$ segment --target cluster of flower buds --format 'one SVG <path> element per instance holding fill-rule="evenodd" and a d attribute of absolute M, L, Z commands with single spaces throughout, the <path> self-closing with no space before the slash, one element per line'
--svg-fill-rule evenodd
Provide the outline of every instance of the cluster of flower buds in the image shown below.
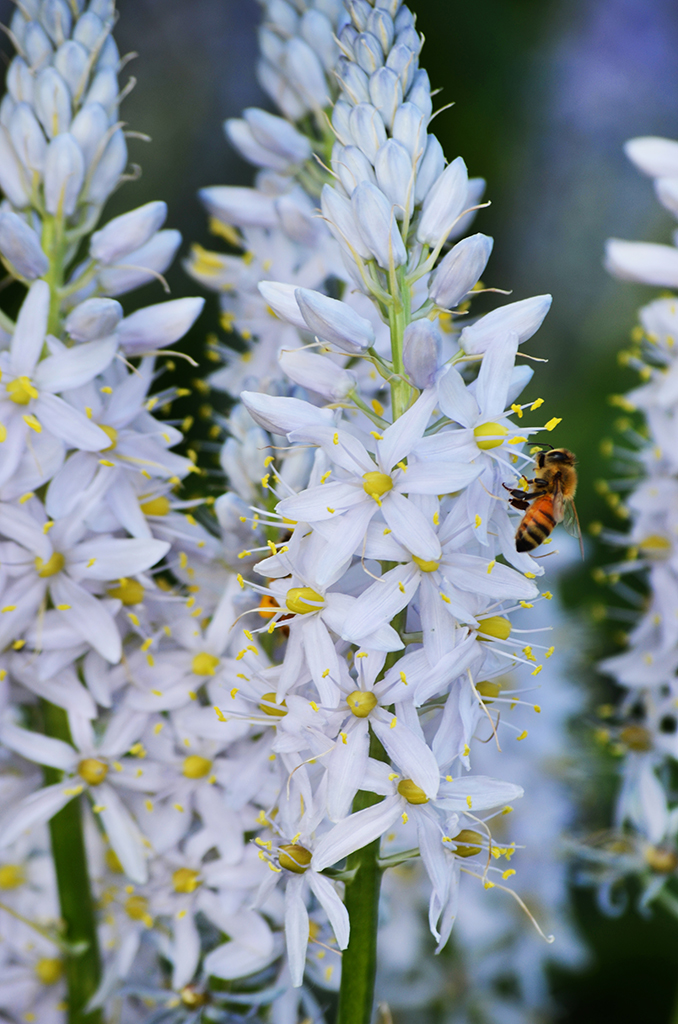
<path fill-rule="evenodd" d="M 627 606 L 611 609 L 610 614 L 627 620 L 631 627 L 625 638 L 627 650 L 603 661 L 599 667 L 623 689 L 625 695 L 617 707 L 604 706 L 600 738 L 623 758 L 614 827 L 627 830 L 585 855 L 595 863 L 594 878 L 604 883 L 603 893 L 606 904 L 614 905 L 614 885 L 623 875 L 632 874 L 641 878 L 644 903 L 659 898 L 671 902 L 665 886 L 678 870 L 678 813 L 670 775 L 678 753 L 678 725 L 676 671 L 678 664 L 678 558 L 676 549 L 677 503 L 676 411 L 678 407 L 674 382 L 678 377 L 678 302 L 671 296 L 654 300 L 639 310 L 639 324 L 632 336 L 632 347 L 622 355 L 625 363 L 640 373 L 641 384 L 617 401 L 628 414 L 620 424 L 628 444 L 612 449 L 625 475 L 618 482 L 628 492 L 621 510 L 630 521 L 628 532 L 602 530 L 602 539 L 626 550 L 626 558 L 606 567 L 604 576 Z M 610 239 L 607 244 L 607 267 L 614 276 L 651 285 L 678 288 L 678 251 L 672 246 Z M 634 165 L 654 180 L 656 194 L 665 207 L 678 216 L 678 142 L 652 137 L 631 139 L 624 149 Z M 632 413 L 641 415 L 641 422 L 633 424 Z"/>
<path fill-rule="evenodd" d="M 28 895 L 25 886 L 47 859 L 46 821 L 51 827 L 60 892 L 71 866 L 58 856 L 63 809 L 81 805 L 93 886 L 105 913 L 98 925 L 104 973 L 89 1006 L 154 1005 L 152 1020 L 195 1021 L 271 1003 L 275 1021 L 323 1018 L 312 987 L 337 987 L 351 923 L 344 896 L 361 879 L 358 858 L 371 849 L 376 873 L 419 856 L 427 876 L 428 920 L 441 949 L 455 922 L 462 871 L 486 889 L 503 887 L 517 842 L 499 822 L 524 791 L 516 782 L 472 771 L 476 744 L 523 741 L 537 706 L 521 698 L 554 649 L 529 622 L 544 570 L 538 558 L 517 550 L 504 484 L 526 487 L 533 461 L 524 444 L 560 421 L 524 425 L 542 400 L 517 401 L 533 375 L 519 347 L 538 331 L 551 297 L 528 298 L 470 319 L 469 308 L 493 245 L 482 233 L 463 238 L 483 190 L 459 158 L 448 164 L 430 127 L 432 100 L 413 14 L 396 0 L 266 4 L 260 75 L 284 117 L 252 109 L 226 126 L 229 138 L 260 169 L 255 189 L 207 188 L 202 195 L 215 229 L 238 253 L 192 252 L 190 273 L 223 294 L 222 325 L 252 344 L 213 375 L 212 384 L 243 398 L 230 412 L 221 459 L 230 487 L 199 520 L 175 492 L 194 464 L 172 452 L 181 431 L 151 416 L 178 392 L 156 390 L 155 356 L 183 335 L 202 308 L 199 298 L 164 302 L 125 316 L 113 297 L 163 273 L 179 242 L 175 232 L 161 230 L 165 206 L 154 202 L 95 229 L 104 199 L 125 175 L 125 138 L 117 118 L 118 89 L 112 3 L 24 0 L 11 23 L 17 50 L 0 116 L 0 181 L 7 198 L 0 215 L 0 250 L 9 272 L 29 288 L 16 323 L 3 323 L 0 468 L 2 699 L 3 780 L 9 807 L 0 824 L 0 880 L 11 912 L 22 916 L 5 961 L 26 978 L 24 1018 L 59 1020 L 63 940 L 54 929 L 56 893 L 46 870 Z"/>

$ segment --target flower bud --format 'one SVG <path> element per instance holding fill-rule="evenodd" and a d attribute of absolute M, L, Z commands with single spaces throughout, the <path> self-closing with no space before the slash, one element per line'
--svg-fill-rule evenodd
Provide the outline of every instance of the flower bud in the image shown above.
<path fill-rule="evenodd" d="M 417 239 L 434 247 L 441 243 L 448 235 L 459 215 L 465 210 L 468 190 L 468 180 L 466 166 L 462 158 L 458 157 L 446 168 L 429 190 L 423 203 L 420 221 L 417 230 Z"/>
<path fill-rule="evenodd" d="M 76 115 L 71 124 L 71 133 L 78 143 L 82 151 L 86 168 L 90 167 L 108 130 L 108 118 L 103 107 L 97 103 L 89 103 L 84 105 Z"/>
<path fill-rule="evenodd" d="M 48 146 L 45 159 L 44 180 L 45 207 L 50 214 L 69 216 L 74 212 L 83 183 L 85 170 L 83 155 L 76 141 L 68 131 L 54 137 Z"/>
<path fill-rule="evenodd" d="M 493 247 L 493 239 L 480 233 L 468 237 L 456 244 L 445 257 L 433 274 L 429 287 L 429 298 L 440 307 L 451 308 L 457 305 L 474 286 L 484 271 Z"/>
<path fill-rule="evenodd" d="M 258 289 L 265 301 L 278 317 L 300 330 L 307 331 L 308 327 L 299 309 L 295 293 L 297 289 L 295 285 L 276 282 L 263 281 L 258 283 Z"/>
<path fill-rule="evenodd" d="M 362 259 L 370 259 L 372 255 L 364 241 L 358 227 L 351 202 L 343 196 L 335 189 L 326 183 L 323 187 L 321 194 L 321 208 L 330 230 L 334 236 L 342 245 L 351 249 Z"/>
<path fill-rule="evenodd" d="M 394 208 L 383 193 L 376 186 L 364 182 L 354 192 L 351 201 L 352 206 L 363 240 L 381 267 L 387 269 L 391 266 L 398 267 L 407 261 L 407 252 L 398 228 Z"/>
<path fill-rule="evenodd" d="M 319 236 L 321 229 L 314 204 L 306 194 L 300 188 L 293 192 L 285 194 L 276 200 L 276 208 L 282 227 L 289 237 L 300 244 L 313 246 L 319 242 Z"/>
<path fill-rule="evenodd" d="M 631 242 L 612 238 L 607 240 L 605 252 L 605 268 L 613 275 L 621 279 L 635 281 L 660 287 L 674 288 L 678 287 L 678 251 L 672 246 L 651 243 Z"/>
<path fill-rule="evenodd" d="M 468 191 L 466 201 L 466 208 L 469 212 L 465 213 L 457 220 L 449 234 L 447 240 L 452 241 L 465 235 L 470 228 L 477 214 L 477 210 L 473 209 L 481 200 L 485 190 L 486 184 L 485 180 L 481 178 L 469 179 L 468 186 Z"/>
<path fill-rule="evenodd" d="M 45 67 L 53 55 L 53 49 L 47 34 L 41 25 L 36 21 L 30 21 L 25 30 L 23 41 L 23 50 L 28 64 L 32 71 L 36 72 Z"/>
<path fill-rule="evenodd" d="M 393 138 L 402 144 L 408 151 L 413 161 L 417 159 L 421 163 L 427 144 L 426 123 L 423 115 L 419 108 L 413 104 L 407 102 L 399 105 L 394 118 L 392 132 Z"/>
<path fill-rule="evenodd" d="M 340 48 L 343 54 L 350 59 L 355 59 L 354 49 L 359 33 L 353 24 L 347 23 L 340 31 L 337 35 Z"/>
<path fill-rule="evenodd" d="M 357 38 L 354 45 L 354 53 L 355 59 L 360 67 L 366 74 L 370 75 L 383 66 L 384 60 L 384 54 L 381 45 L 375 36 L 368 32 L 363 32 Z"/>
<path fill-rule="evenodd" d="M 117 113 L 119 87 L 115 70 L 111 68 L 104 68 L 96 74 L 85 98 L 85 103 L 100 103 L 111 121 L 115 120 Z"/>
<path fill-rule="evenodd" d="M 4 125 L 0 125 L 0 187 L 8 200 L 15 208 L 22 208 L 28 205 L 29 198 L 23 170 L 9 137 L 7 130 Z"/>
<path fill-rule="evenodd" d="M 343 89 L 349 97 L 352 103 L 356 105 L 369 102 L 369 80 L 367 74 L 353 62 L 344 57 L 339 57 L 335 71 L 338 79 Z"/>
<path fill-rule="evenodd" d="M 392 46 L 395 35 L 395 28 L 392 17 L 386 10 L 377 7 L 371 11 L 368 17 L 366 25 L 367 30 L 371 33 L 378 39 L 384 54 L 388 54 Z"/>
<path fill-rule="evenodd" d="M 59 47 L 54 59 L 54 66 L 68 87 L 72 97 L 76 94 L 87 73 L 89 57 L 87 50 L 80 44 L 73 40 L 69 40 Z"/>
<path fill-rule="evenodd" d="M 298 429 L 307 429 L 318 424 L 327 425 L 332 422 L 333 414 L 331 410 L 322 409 L 312 406 L 307 402 L 291 397 L 277 396 L 255 392 L 243 391 L 240 397 L 244 406 L 254 421 L 270 433 L 284 436 Z"/>
<path fill-rule="evenodd" d="M 396 72 L 399 77 L 403 91 L 406 95 L 418 70 L 418 61 L 417 54 L 408 46 L 399 41 L 390 51 L 386 61 L 386 66 Z M 420 114 L 424 116 L 422 111 L 420 109 Z"/>
<path fill-rule="evenodd" d="M 357 186 L 364 181 L 369 181 L 376 185 L 376 179 L 372 165 L 357 146 L 348 146 L 344 147 L 337 144 L 337 151 L 333 152 L 332 167 L 338 175 L 343 186 L 350 197 Z"/>
<path fill-rule="evenodd" d="M 312 290 L 297 288 L 294 294 L 307 328 L 321 339 L 350 354 L 356 354 L 364 351 L 374 344 L 375 338 L 373 327 L 370 322 L 358 314 L 345 303 Z"/>
<path fill-rule="evenodd" d="M 328 357 L 303 350 L 293 351 L 282 349 L 278 357 L 279 365 L 288 378 L 300 386 L 321 396 L 326 400 L 332 402 L 342 401 L 353 391 L 356 385 L 355 375 L 339 366 Z"/>
<path fill-rule="evenodd" d="M 49 140 L 69 130 L 71 119 L 71 99 L 68 87 L 63 79 L 53 67 L 47 67 L 37 77 L 34 104 L 36 114 L 44 129 Z"/>
<path fill-rule="evenodd" d="M 129 253 L 143 246 L 161 226 L 166 218 L 167 210 L 166 202 L 154 201 L 115 218 L 92 235 L 89 249 L 91 257 L 105 264 L 116 262 Z"/>
<path fill-rule="evenodd" d="M 17 56 L 12 61 L 8 69 L 6 81 L 8 92 L 17 103 L 25 102 L 32 105 L 34 95 L 34 87 L 35 79 L 25 62 L 21 57 Z"/>
<path fill-rule="evenodd" d="M 30 226 L 15 213 L 10 211 L 1 211 L 0 216 L 0 251 L 5 258 L 23 278 L 30 280 L 43 276 L 49 270 L 49 261 L 42 249 L 38 235 Z"/>
<path fill-rule="evenodd" d="M 459 341 L 461 348 L 469 354 L 482 354 L 497 336 L 512 332 L 518 336 L 519 344 L 530 338 L 538 330 L 550 307 L 552 300 L 551 295 L 540 295 L 509 304 L 494 310 L 462 330 Z"/>
<path fill-rule="evenodd" d="M 345 6 L 350 15 L 352 20 L 355 25 L 361 32 L 365 30 L 369 16 L 372 9 L 370 4 L 365 0 L 346 0 Z"/>
<path fill-rule="evenodd" d="M 351 138 L 371 163 L 374 163 L 379 148 L 386 143 L 387 137 L 386 131 L 382 117 L 373 105 L 369 103 L 359 103 L 351 112 L 349 120 Z"/>
<path fill-rule="evenodd" d="M 87 191 L 87 198 L 97 205 L 103 204 L 113 190 L 125 168 L 127 161 L 127 148 L 123 132 L 119 127 L 111 137 L 103 154 L 96 164 L 92 173 Z"/>
<path fill-rule="evenodd" d="M 644 173 L 655 178 L 678 177 L 678 142 L 660 137 L 648 136 L 650 137 L 639 137 L 628 140 L 623 146 L 626 156 Z"/>
<path fill-rule="evenodd" d="M 432 386 L 435 382 L 438 370 L 441 341 L 441 335 L 438 325 L 427 319 L 420 319 L 412 322 L 405 328 L 403 340 L 403 360 L 406 371 L 415 386 L 421 390 Z"/>
<path fill-rule="evenodd" d="M 243 116 L 248 125 L 255 140 L 259 145 L 276 154 L 288 163 L 299 164 L 311 157 L 311 147 L 307 138 L 285 119 L 256 108 L 248 108 L 243 112 Z"/>
<path fill-rule="evenodd" d="M 272 151 L 257 141 L 250 127 L 245 120 L 233 118 L 227 120 L 224 124 L 226 136 L 235 149 L 250 163 L 258 167 L 263 167 L 282 172 L 288 171 L 291 162 L 286 158 Z"/>
<path fill-rule="evenodd" d="M 369 87 L 371 101 L 380 113 L 384 122 L 388 128 L 392 126 L 396 111 L 403 100 L 402 87 L 397 74 L 393 70 L 384 67 L 375 72 L 370 78 Z"/>
<path fill-rule="evenodd" d="M 394 207 L 397 218 L 401 220 L 406 212 L 409 217 L 413 211 L 414 199 L 414 171 L 410 155 L 405 147 L 399 142 L 394 139 L 389 139 L 378 151 L 375 162 L 375 168 L 378 186 Z"/>
<path fill-rule="evenodd" d="M 300 21 L 300 33 L 303 39 L 311 46 L 319 57 L 326 71 L 332 72 L 338 58 L 338 49 L 334 37 L 333 24 L 327 14 L 317 9 L 312 8 L 305 11 Z"/>
<path fill-rule="evenodd" d="M 415 203 L 419 204 L 423 202 L 432 186 L 438 179 L 445 168 L 445 159 L 442 147 L 436 136 L 428 134 L 424 154 L 418 165 L 415 188 Z"/>
<path fill-rule="evenodd" d="M 310 109 L 318 109 L 326 106 L 329 100 L 327 84 L 322 66 L 315 52 L 302 38 L 291 38 L 286 47 L 284 64 L 285 71 L 293 85 Z"/>
<path fill-rule="evenodd" d="M 147 306 L 126 317 L 120 322 L 118 330 L 121 348 L 129 355 L 138 355 L 167 346 L 177 341 L 190 329 L 202 310 L 205 299 L 196 297 L 187 297 Z"/>
<path fill-rule="evenodd" d="M 61 46 L 70 35 L 72 24 L 72 13 L 67 4 L 62 0 L 44 0 L 40 15 L 41 22 L 55 46 Z"/>
<path fill-rule="evenodd" d="M 349 104 L 342 100 L 338 100 L 335 104 L 332 114 L 332 126 L 337 137 L 343 145 L 349 145 L 353 140 L 352 133 L 350 127 L 350 117 L 353 108 Z"/>
<path fill-rule="evenodd" d="M 157 232 L 144 246 L 124 256 L 121 265 L 113 264 L 100 270 L 97 276 L 101 291 L 110 297 L 123 294 L 153 280 L 156 274 L 162 274 L 171 263 L 181 243 L 181 233 L 173 229 L 168 229 Z"/>
<path fill-rule="evenodd" d="M 116 329 L 123 316 L 122 306 L 115 300 L 108 298 L 91 298 L 77 305 L 69 314 L 64 325 L 67 332 L 75 341 L 86 342 L 111 335 Z"/>
<path fill-rule="evenodd" d="M 407 94 L 406 99 L 414 104 L 421 109 L 428 123 L 432 114 L 432 104 L 430 82 L 427 72 L 423 69 L 419 69 L 414 76 L 412 84 Z"/>
<path fill-rule="evenodd" d="M 8 127 L 11 140 L 17 155 L 29 173 L 29 179 L 36 173 L 42 175 L 47 147 L 47 143 L 41 127 L 31 107 L 26 103 L 18 103 L 10 118 Z"/>
<path fill-rule="evenodd" d="M 198 194 L 210 214 L 225 223 L 243 227 L 254 227 L 271 228 L 277 226 L 278 221 L 273 198 L 254 189 L 234 186 L 214 186 L 201 189 Z"/>

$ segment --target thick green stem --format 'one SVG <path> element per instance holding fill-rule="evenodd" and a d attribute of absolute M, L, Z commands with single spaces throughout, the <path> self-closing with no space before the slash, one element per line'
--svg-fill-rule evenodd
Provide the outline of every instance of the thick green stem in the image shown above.
<path fill-rule="evenodd" d="M 45 279 L 50 288 L 50 303 L 48 323 L 48 332 L 56 336 L 60 333 L 61 321 L 61 289 L 63 285 L 64 273 L 64 261 L 66 246 L 63 218 L 46 215 L 43 221 L 42 247 L 50 262 L 50 267 Z"/>
<path fill-rule="evenodd" d="M 82 948 L 83 952 L 65 954 L 65 973 L 67 984 L 68 1024 L 103 1024 L 101 1009 L 86 1014 L 85 1007 L 96 990 L 100 979 L 100 963 L 95 916 L 85 849 L 80 800 L 75 798 L 53 817 L 50 823 L 51 842 L 65 939 L 76 950 Z M 64 710 L 44 700 L 42 704 L 46 735 L 70 742 L 71 738 L 66 714 Z M 63 773 L 49 766 L 45 771 L 45 781 L 48 786 L 59 782 Z"/>
<path fill-rule="evenodd" d="M 370 1024 L 372 1019 L 377 958 L 377 939 L 379 900 L 382 871 L 378 862 L 380 846 L 380 838 L 347 857 L 347 870 L 356 870 L 353 879 L 345 884 L 344 902 L 349 915 L 351 930 L 349 944 L 342 956 L 342 973 L 337 1020 L 337 1024 Z M 354 812 L 370 807 L 382 800 L 381 796 L 360 790 L 354 799 L 353 808 Z M 370 745 L 370 755 L 380 760 L 387 760 L 383 747 L 376 736 L 372 733 Z"/>
<path fill-rule="evenodd" d="M 406 379 L 403 358 L 403 342 L 405 329 L 410 322 L 411 312 L 411 299 L 410 288 L 406 280 L 404 267 L 391 274 L 391 288 L 393 301 L 390 310 L 391 355 L 394 374 L 391 384 L 392 412 L 394 422 L 405 412 L 409 404 L 412 389 Z"/>

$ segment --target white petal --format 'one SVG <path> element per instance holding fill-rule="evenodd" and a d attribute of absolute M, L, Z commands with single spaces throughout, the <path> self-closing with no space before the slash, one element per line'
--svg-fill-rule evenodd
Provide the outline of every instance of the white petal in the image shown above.
<path fill-rule="evenodd" d="M 313 854 L 312 866 L 315 871 L 320 871 L 338 862 L 356 850 L 360 849 L 379 837 L 390 827 L 399 815 L 403 802 L 399 796 L 392 796 L 366 809 L 356 812 L 333 827 L 318 843 Z"/>
<path fill-rule="evenodd" d="M 101 580 L 117 579 L 135 575 L 155 565 L 167 552 L 170 546 L 167 542 L 150 539 L 105 539 L 86 541 L 72 548 L 69 557 L 69 570 L 80 578 L 89 578 Z"/>
<path fill-rule="evenodd" d="M 63 574 L 53 578 L 50 589 L 55 606 L 64 605 L 68 607 L 59 610 L 71 627 L 94 647 L 102 657 L 112 663 L 117 663 L 121 656 L 121 641 L 115 622 L 103 603 Z"/>
<path fill-rule="evenodd" d="M 506 804 L 523 796 L 524 791 L 521 787 L 505 781 L 483 776 L 467 776 L 441 784 L 438 800 L 439 804 L 450 810 L 463 812 L 470 809 L 474 813 L 480 810 L 487 810 Z M 469 807 L 467 797 L 471 797 L 471 806 Z"/>
<path fill-rule="evenodd" d="M 45 281 L 39 280 L 32 284 L 19 312 L 10 348 L 12 368 L 16 375 L 31 376 L 41 351 L 47 329 L 50 295 L 49 285 Z"/>
<path fill-rule="evenodd" d="M 484 354 L 476 384 L 475 395 L 483 417 L 501 416 L 506 408 L 506 401 L 519 340 L 517 333 L 512 330 L 503 335 L 500 335 L 493 340 Z"/>
<path fill-rule="evenodd" d="M 367 764 L 369 748 L 368 722 L 359 720 L 351 727 L 347 727 L 345 733 L 345 742 L 340 734 L 335 741 L 334 747 L 327 761 L 328 778 L 327 812 L 330 820 L 335 821 L 342 819 L 350 812 L 352 800 L 362 784 Z"/>
<path fill-rule="evenodd" d="M 60 783 L 42 788 L 6 811 L 0 823 L 0 848 L 4 848 L 10 845 L 25 831 L 36 825 L 47 821 L 73 799 L 73 792 L 67 793 L 68 785 Z"/>
<path fill-rule="evenodd" d="M 111 446 L 110 437 L 82 413 L 57 396 L 43 391 L 35 402 L 33 408 L 40 423 L 55 436 L 62 440 L 71 447 L 87 451 L 97 451 Z"/>
<path fill-rule="evenodd" d="M 36 388 L 54 393 L 77 388 L 90 381 L 95 376 L 105 370 L 112 360 L 117 349 L 116 339 L 109 339 L 82 344 L 58 354 L 47 357 L 38 364 L 34 377 Z"/>
<path fill-rule="evenodd" d="M 293 876 L 287 879 L 285 898 L 285 912 L 284 916 L 285 934 L 289 968 L 293 987 L 300 987 L 303 982 L 306 952 L 309 938 L 309 919 L 302 895 L 303 877 Z"/>
<path fill-rule="evenodd" d="M 413 780 L 431 799 L 437 795 L 440 781 L 440 771 L 434 755 L 424 741 L 410 730 L 395 716 L 383 710 L 378 719 L 374 716 L 371 720 L 372 728 L 383 744 L 389 756 L 401 770 L 404 776 Z"/>
<path fill-rule="evenodd" d="M 74 768 L 77 762 L 77 755 L 72 746 L 58 739 L 54 738 L 9 724 L 5 724 L 0 729 L 0 739 L 6 746 L 30 760 L 42 764 L 68 771 Z"/>
<path fill-rule="evenodd" d="M 144 844 L 138 827 L 112 786 L 104 783 L 92 790 L 98 803 L 104 807 L 99 813 L 111 846 L 117 855 L 125 873 L 131 880 L 139 884 L 145 883 L 147 879 L 147 869 Z"/>
<path fill-rule="evenodd" d="M 660 137 L 649 136 L 633 138 L 627 141 L 624 146 L 625 155 L 642 171 L 653 178 L 678 177 L 678 142 Z"/>
<path fill-rule="evenodd" d="M 181 917 L 175 915 L 172 921 L 173 934 L 172 953 L 173 970 L 172 977 L 172 987 L 178 991 L 192 980 L 199 961 L 201 948 L 200 938 L 194 920 L 192 912 L 188 911 Z"/>
<path fill-rule="evenodd" d="M 453 462 L 432 461 L 423 463 L 412 463 L 408 465 L 406 473 L 401 477 L 398 483 L 398 490 L 410 494 L 446 494 L 461 490 L 479 476 L 483 469 L 481 464 L 476 465 Z"/>
<path fill-rule="evenodd" d="M 606 244 L 605 266 L 610 273 L 617 277 L 656 286 L 674 288 L 678 287 L 678 250 L 671 246 L 650 243 L 630 242 L 617 239 L 609 239 Z"/>
<path fill-rule="evenodd" d="M 422 393 L 413 406 L 409 409 L 384 431 L 382 440 L 377 442 L 378 459 L 385 472 L 389 473 L 397 463 L 406 457 L 421 438 L 428 424 L 433 409 L 437 400 L 435 389 L 428 389 Z"/>
<path fill-rule="evenodd" d="M 326 913 L 335 935 L 339 948 L 343 950 L 347 947 L 350 933 L 350 924 L 347 910 L 330 879 L 318 874 L 314 870 L 308 873 L 310 886 Z"/>
<path fill-rule="evenodd" d="M 382 502 L 382 515 L 397 540 L 417 557 L 425 561 L 437 561 L 442 553 L 439 539 L 429 520 L 415 504 L 396 491 L 390 491 Z"/>

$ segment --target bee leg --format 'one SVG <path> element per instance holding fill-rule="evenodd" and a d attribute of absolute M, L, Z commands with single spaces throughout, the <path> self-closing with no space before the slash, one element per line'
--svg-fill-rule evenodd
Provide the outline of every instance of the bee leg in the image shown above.
<path fill-rule="evenodd" d="M 526 500 L 522 500 L 516 497 L 514 497 L 509 499 L 509 504 L 514 508 L 523 511 L 529 509 L 530 502 Z"/>

